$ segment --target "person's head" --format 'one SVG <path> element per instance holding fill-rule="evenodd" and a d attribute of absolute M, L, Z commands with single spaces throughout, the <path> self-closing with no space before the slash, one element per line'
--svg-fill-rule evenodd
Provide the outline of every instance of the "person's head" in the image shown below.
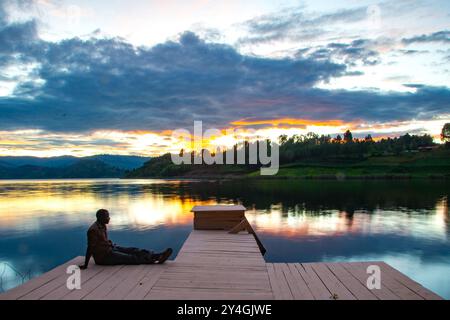
<path fill-rule="evenodd" d="M 104 209 L 99 209 L 96 213 L 96 215 L 97 221 L 103 224 L 108 224 L 110 220 L 109 214 L 108 210 Z"/>

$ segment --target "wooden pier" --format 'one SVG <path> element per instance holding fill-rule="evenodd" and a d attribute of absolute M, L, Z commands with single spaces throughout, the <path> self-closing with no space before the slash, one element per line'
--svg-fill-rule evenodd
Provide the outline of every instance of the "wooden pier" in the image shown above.
<path fill-rule="evenodd" d="M 25 300 L 127 300 L 132 299 L 205 300 L 270 300 L 274 299 L 299 300 L 415 300 L 443 299 L 384 262 L 318 263 L 266 263 L 261 253 L 262 249 L 252 229 L 245 220 L 233 231 L 239 233 L 230 233 L 229 219 L 224 223 L 228 226 L 222 231 L 220 225 L 221 216 L 212 213 L 233 208 L 213 207 L 209 210 L 203 207 L 198 211 L 194 211 L 197 226 L 201 226 L 200 230 L 194 229 L 189 236 L 174 261 L 169 261 L 162 265 L 112 266 L 99 266 L 92 263 L 87 270 L 81 270 L 81 289 L 69 290 L 65 284 L 69 276 L 66 272 L 67 266 L 83 264 L 83 257 L 78 257 L 50 271 L 0 295 L 0 300 L 20 299 Z M 366 268 L 370 265 L 378 265 L 381 271 L 381 288 L 369 290 L 366 284 L 368 276 Z M 207 222 L 208 215 L 205 211 L 213 214 L 212 224 L 210 229 Z M 235 208 L 239 212 L 243 207 Z"/>

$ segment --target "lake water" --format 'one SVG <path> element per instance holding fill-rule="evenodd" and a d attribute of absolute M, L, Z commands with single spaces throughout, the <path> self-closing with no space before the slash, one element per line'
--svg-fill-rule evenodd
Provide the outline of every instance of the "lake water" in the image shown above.
<path fill-rule="evenodd" d="M 383 260 L 442 296 L 450 300 L 450 222 L 448 208 L 450 181 L 316 181 L 312 180 L 244 181 L 207 182 L 203 181 L 131 180 L 98 180 L 0 181 L 0 284 L 3 291 L 16 286 L 25 278 L 36 276 L 78 255 L 84 255 L 86 240 L 86 230 L 95 219 L 95 210 L 107 207 L 112 215 L 108 233 L 113 241 L 124 246 L 135 246 L 160 250 L 171 245 L 177 254 L 192 228 L 192 214 L 190 210 L 194 205 L 243 203 L 248 209 L 247 216 L 267 250 L 265 258 L 270 262 L 302 262 Z"/>

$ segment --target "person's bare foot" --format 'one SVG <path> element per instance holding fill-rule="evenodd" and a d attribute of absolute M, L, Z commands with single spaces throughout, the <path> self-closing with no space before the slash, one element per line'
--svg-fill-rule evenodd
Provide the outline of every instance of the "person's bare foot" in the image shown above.
<path fill-rule="evenodd" d="M 155 262 L 155 263 L 160 264 L 164 263 L 171 255 L 173 251 L 172 248 L 169 248 L 162 252 L 158 258 Z"/>

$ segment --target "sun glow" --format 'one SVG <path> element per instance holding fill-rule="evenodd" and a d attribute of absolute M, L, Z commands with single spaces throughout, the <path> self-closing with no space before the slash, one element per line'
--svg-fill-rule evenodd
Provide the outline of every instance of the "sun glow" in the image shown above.
<path fill-rule="evenodd" d="M 154 193 L 142 193 L 135 197 L 130 193 L 123 193 L 106 197 L 98 194 L 91 188 L 92 180 L 62 180 L 58 182 L 59 186 L 68 188 L 67 192 L 54 193 L 54 185 L 53 181 L 38 180 L 21 182 L 21 186 L 29 189 L 26 193 L 19 187 L 12 187 L 18 183 L 8 180 L 0 182 L 0 186 L 8 186 L 7 190 L 0 199 L 0 227 L 19 225 L 25 230 L 36 230 L 41 228 L 41 221 L 33 219 L 33 215 L 46 216 L 45 221 L 50 221 L 55 227 L 58 223 L 71 224 L 79 223 L 80 219 L 87 224 L 95 220 L 95 210 L 99 208 L 111 208 L 110 212 L 112 217 L 111 228 L 121 228 L 130 225 L 143 228 L 154 227 L 165 224 L 172 226 L 189 224 L 192 220 L 191 208 L 196 205 L 216 204 L 211 200 L 197 200 L 175 196 L 169 197 Z M 156 180 L 148 181 L 143 180 L 137 182 L 143 184 L 147 183 L 158 184 Z M 106 180 L 102 183 L 108 184 L 113 182 Z"/>
<path fill-rule="evenodd" d="M 318 120 L 287 118 L 258 120 L 238 120 L 231 122 L 229 127 L 224 129 L 218 129 L 215 134 L 204 135 L 201 145 L 195 144 L 193 132 L 189 132 L 179 135 L 174 135 L 175 130 L 154 131 L 134 130 L 130 131 L 114 130 L 101 130 L 88 133 L 53 133 L 42 130 L 30 130 L 0 131 L 0 156 L 32 156 L 45 157 L 66 155 L 83 156 L 89 156 L 99 154 L 125 154 L 151 156 L 156 156 L 168 153 L 178 153 L 182 149 L 189 151 L 205 148 L 212 151 L 228 149 L 246 140 L 253 141 L 267 139 L 277 142 L 280 135 L 294 136 L 313 132 L 320 135 L 329 135 L 333 137 L 350 129 L 355 137 L 363 137 L 370 133 L 375 140 L 388 137 L 393 137 L 408 133 L 413 134 L 430 134 L 439 144 L 441 130 L 445 123 L 450 122 L 450 115 L 444 115 L 437 119 L 425 120 L 399 121 L 379 123 L 371 123 L 359 121 L 349 122 L 334 119 L 330 120 Z M 203 131 L 211 129 L 203 125 Z"/>

